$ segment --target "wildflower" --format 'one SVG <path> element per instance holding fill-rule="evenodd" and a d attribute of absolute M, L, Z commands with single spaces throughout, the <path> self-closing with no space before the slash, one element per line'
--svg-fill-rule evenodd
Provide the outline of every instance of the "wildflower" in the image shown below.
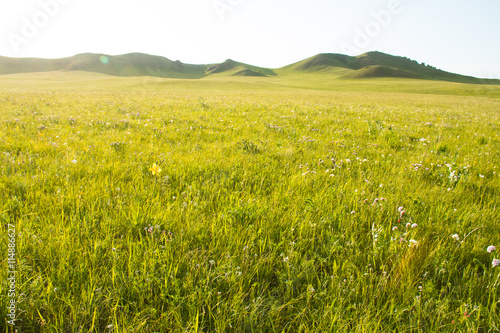
<path fill-rule="evenodd" d="M 74 158 L 71 162 L 74 164 L 76 164 L 78 161 L 75 159 Z"/>
<path fill-rule="evenodd" d="M 415 223 L 411 225 L 411 228 L 416 228 L 419 226 Z"/>
<path fill-rule="evenodd" d="M 153 231 L 153 227 L 150 227 L 148 230 L 149 233 L 152 233 Z"/>
<path fill-rule="evenodd" d="M 498 259 L 494 259 L 492 262 L 492 267 L 495 267 L 500 265 L 500 260 Z"/>
<path fill-rule="evenodd" d="M 159 175 L 162 170 L 155 162 L 152 167 L 149 169 L 152 173 L 154 177 L 155 176 Z"/>
<path fill-rule="evenodd" d="M 449 178 L 451 182 L 458 182 L 459 178 L 459 177 L 456 172 L 457 171 L 451 171 L 449 177 L 447 178 Z"/>
<path fill-rule="evenodd" d="M 408 228 L 412 226 L 410 225 L 412 224 L 408 223 L 406 224 L 406 228 Z"/>
<path fill-rule="evenodd" d="M 406 211 L 402 210 L 400 213 L 400 217 L 402 218 L 406 213 Z"/>
<path fill-rule="evenodd" d="M 490 246 L 487 248 L 487 252 L 490 253 L 496 250 L 496 247 L 494 246 Z"/>
<path fill-rule="evenodd" d="M 398 227 L 396 226 L 395 225 L 392 229 L 393 231 L 398 230 Z"/>
<path fill-rule="evenodd" d="M 458 234 L 455 234 L 451 236 L 455 241 L 460 241 L 460 238 Z"/>
<path fill-rule="evenodd" d="M 419 245 L 418 244 L 418 242 L 416 240 L 410 239 L 410 245 L 409 245 L 410 247 L 415 246 Z"/>
<path fill-rule="evenodd" d="M 401 214 L 402 211 L 404 211 L 404 207 L 402 206 L 401 205 L 398 209 L 398 210 Z"/>

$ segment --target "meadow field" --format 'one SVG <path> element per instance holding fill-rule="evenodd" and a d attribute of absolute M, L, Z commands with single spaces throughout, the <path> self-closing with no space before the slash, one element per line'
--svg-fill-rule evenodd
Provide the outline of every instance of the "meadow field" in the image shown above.
<path fill-rule="evenodd" d="M 0 220 L 2 225 L 0 315 L 4 332 L 500 332 L 500 265 L 500 212 L 500 87 L 406 79 L 339 80 L 329 82 L 312 76 L 292 78 L 215 78 L 196 80 L 137 78 L 111 78 L 101 74 L 40 74 L 0 75 Z M 15 243 L 15 296 L 9 296 L 8 249 Z M 10 326 L 7 307 L 14 298 L 16 307 L 16 324 Z"/>

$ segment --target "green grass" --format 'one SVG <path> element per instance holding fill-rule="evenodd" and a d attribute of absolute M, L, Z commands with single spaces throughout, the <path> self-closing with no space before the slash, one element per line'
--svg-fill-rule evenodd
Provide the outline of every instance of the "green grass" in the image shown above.
<path fill-rule="evenodd" d="M 338 72 L 329 79 L 322 73 L 303 73 L 279 72 L 279 76 L 257 77 L 220 76 L 216 75 L 200 79 L 175 79 L 152 77 L 119 77 L 81 71 L 58 71 L 49 72 L 0 75 L 0 89 L 11 91 L 30 91 L 34 89 L 42 91 L 79 91 L 83 90 L 92 91 L 114 91 L 129 90 L 140 91 L 147 95 L 152 91 L 174 91 L 181 94 L 187 91 L 196 94 L 206 94 L 232 92 L 254 96 L 256 92 L 274 92 L 287 94 L 291 92 L 303 93 L 307 91 L 311 96 L 322 91 L 343 96 L 347 93 L 356 93 L 359 97 L 366 93 L 379 93 L 386 98 L 390 95 L 404 97 L 404 93 L 431 95 L 444 95 L 500 98 L 500 85 L 488 85 L 455 83 L 432 80 L 398 79 L 394 78 L 348 79 L 341 79 L 337 76 L 347 72 Z"/>
<path fill-rule="evenodd" d="M 500 255 L 485 251 L 490 244 L 500 248 L 500 232 L 498 225 L 500 140 L 498 87 L 410 80 L 367 80 L 323 83 L 312 74 L 282 78 L 214 78 L 195 80 L 120 78 L 77 72 L 70 73 L 0 76 L 0 218 L 3 226 L 0 317 L 5 332 L 14 332 L 6 323 L 7 285 L 7 224 L 16 225 L 18 315 L 20 332 L 489 332 L 499 331 L 499 267 L 492 267 L 492 260 Z M 150 170 L 155 163 L 163 170 L 156 176 Z M 397 207 L 404 207 L 403 218 Z"/>

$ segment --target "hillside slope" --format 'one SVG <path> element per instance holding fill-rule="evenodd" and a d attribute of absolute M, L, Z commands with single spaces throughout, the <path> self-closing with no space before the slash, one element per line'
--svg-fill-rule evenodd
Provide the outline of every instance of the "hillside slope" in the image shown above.
<path fill-rule="evenodd" d="M 123 55 L 111 56 L 100 54 L 82 54 L 74 56 L 70 65 L 63 69 L 68 70 L 80 70 L 105 74 L 116 76 L 147 76 L 171 78 L 202 78 L 206 69 L 206 65 L 194 65 L 184 64 L 179 61 L 173 61 L 163 57 L 137 53 L 132 53 Z"/>
<path fill-rule="evenodd" d="M 0 57 L 0 75 L 5 74 L 63 71 L 85 71 L 121 77 L 148 76 L 153 77 L 183 79 L 195 79 L 212 76 L 271 77 L 297 75 L 323 75 L 325 79 L 407 78 L 415 79 L 436 80 L 474 84 L 500 84 L 500 80 L 482 79 L 447 72 L 428 65 L 422 64 L 405 57 L 395 56 L 379 52 L 369 52 L 355 57 L 346 55 L 338 54 L 323 53 L 277 69 L 272 69 L 254 66 L 229 59 L 221 63 L 208 65 L 199 65 L 185 64 L 179 61 L 173 61 L 164 57 L 138 53 L 133 53 L 114 56 L 102 54 L 89 53 L 79 54 L 72 57 L 57 59 L 17 58 Z"/>
<path fill-rule="evenodd" d="M 116 76 L 147 76 L 171 78 L 200 78 L 205 76 L 207 65 L 196 65 L 184 64 L 179 61 L 173 61 L 163 57 L 137 53 L 114 56 L 102 54 L 86 53 L 67 58 L 55 59 L 19 58 L 14 58 L 0 57 L 0 74 L 26 73 L 33 72 L 62 71 L 61 70 L 69 71 L 78 70 L 99 73 Z"/>
<path fill-rule="evenodd" d="M 339 78 L 347 78 L 351 79 L 360 78 L 373 78 L 382 77 L 405 78 L 412 78 L 432 80 L 439 80 L 464 83 L 485 84 L 500 84 L 500 80 L 482 79 L 447 72 L 425 64 L 421 64 L 405 57 L 395 56 L 379 52 L 369 52 L 355 57 L 339 54 L 320 54 L 284 67 L 278 70 L 278 73 L 288 74 L 309 73 L 337 73 Z"/>
<path fill-rule="evenodd" d="M 207 72 L 208 75 L 213 74 L 226 74 L 234 76 L 276 76 L 276 73 L 271 69 L 254 66 L 246 64 L 229 59 L 219 64 L 214 64 L 208 67 Z"/>

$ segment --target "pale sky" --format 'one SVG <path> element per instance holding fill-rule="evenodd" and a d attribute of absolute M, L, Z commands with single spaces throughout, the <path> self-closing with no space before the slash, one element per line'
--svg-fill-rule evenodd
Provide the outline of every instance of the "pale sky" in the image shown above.
<path fill-rule="evenodd" d="M 228 58 L 262 67 L 278 68 L 320 53 L 339 53 L 358 55 L 368 51 L 379 51 L 410 58 L 452 72 L 486 78 L 500 78 L 500 0 L 350 0 L 99 0 L 2 0 L 0 4 L 0 55 L 14 57 L 32 57 L 59 58 L 87 52 L 102 53 L 114 55 L 137 52 L 159 55 L 186 63 L 204 64 L 221 62 Z"/>

